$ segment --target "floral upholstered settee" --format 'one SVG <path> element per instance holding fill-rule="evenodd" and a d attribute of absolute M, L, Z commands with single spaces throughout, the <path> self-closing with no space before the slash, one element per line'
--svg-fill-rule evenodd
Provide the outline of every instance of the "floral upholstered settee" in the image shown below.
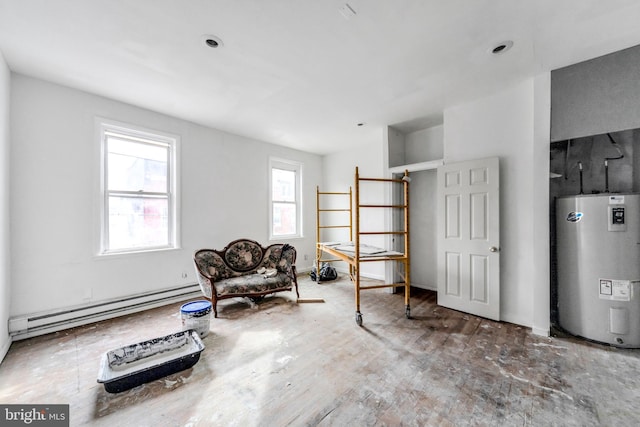
<path fill-rule="evenodd" d="M 194 259 L 196 273 L 202 291 L 205 297 L 212 302 L 215 317 L 217 317 L 217 301 L 224 299 L 238 297 L 248 297 L 256 300 L 275 292 L 292 290 L 293 286 L 299 298 L 295 264 L 296 258 L 296 251 L 294 247 L 287 244 L 273 244 L 265 248 L 255 241 L 247 239 L 239 239 L 230 243 L 223 250 L 201 249 L 195 252 Z"/>

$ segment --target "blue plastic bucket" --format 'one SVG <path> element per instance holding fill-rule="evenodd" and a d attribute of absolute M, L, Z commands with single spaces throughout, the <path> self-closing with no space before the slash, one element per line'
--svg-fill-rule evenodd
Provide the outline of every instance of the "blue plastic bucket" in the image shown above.
<path fill-rule="evenodd" d="M 210 326 L 210 320 L 212 308 L 211 302 L 206 300 L 196 300 L 182 305 L 180 310 L 183 330 L 194 329 L 199 335 L 202 338 L 208 335 Z"/>

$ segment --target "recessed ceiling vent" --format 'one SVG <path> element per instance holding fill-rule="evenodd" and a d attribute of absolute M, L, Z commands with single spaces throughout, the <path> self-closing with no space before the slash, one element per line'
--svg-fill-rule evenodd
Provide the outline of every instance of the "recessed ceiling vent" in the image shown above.
<path fill-rule="evenodd" d="M 489 50 L 491 53 L 497 55 L 502 54 L 510 50 L 513 45 L 513 41 L 507 40 L 508 41 L 503 41 L 496 44 L 490 49 Z"/>
<path fill-rule="evenodd" d="M 218 37 L 214 35 L 203 35 L 202 39 L 205 45 L 211 48 L 219 48 L 223 46 L 223 44 L 222 40 Z"/>

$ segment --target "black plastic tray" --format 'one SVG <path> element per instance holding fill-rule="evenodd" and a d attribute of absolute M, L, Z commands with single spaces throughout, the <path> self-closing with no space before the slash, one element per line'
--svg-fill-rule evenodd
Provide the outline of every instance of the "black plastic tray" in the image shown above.
<path fill-rule="evenodd" d="M 191 329 L 112 350 L 102 355 L 97 383 L 103 383 L 106 391 L 112 393 L 118 393 L 148 382 L 153 381 L 176 372 L 190 368 L 198 362 L 201 353 L 205 348 L 196 330 Z"/>

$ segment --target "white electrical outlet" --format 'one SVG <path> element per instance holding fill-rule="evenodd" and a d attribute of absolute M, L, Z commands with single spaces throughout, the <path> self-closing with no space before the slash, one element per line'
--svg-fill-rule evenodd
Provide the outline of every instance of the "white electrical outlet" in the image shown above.
<path fill-rule="evenodd" d="M 181 275 L 182 280 L 183 279 L 187 279 L 188 277 L 188 273 L 185 271 L 183 271 Z"/>
<path fill-rule="evenodd" d="M 308 259 L 308 254 L 304 254 L 304 260 L 307 261 Z"/>

